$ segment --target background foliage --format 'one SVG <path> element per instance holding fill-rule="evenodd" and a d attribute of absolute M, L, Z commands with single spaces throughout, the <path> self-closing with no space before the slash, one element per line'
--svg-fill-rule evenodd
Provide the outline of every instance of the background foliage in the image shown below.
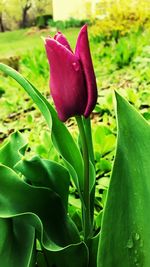
<path fill-rule="evenodd" d="M 98 229 L 101 225 L 101 219 L 106 193 L 109 183 L 110 172 L 112 168 L 112 161 L 114 157 L 114 151 L 116 139 L 116 125 L 114 116 L 114 112 L 112 92 L 115 88 L 128 99 L 140 112 L 150 122 L 150 47 L 149 42 L 150 38 L 149 15 L 150 10 L 147 7 L 147 1 L 133 1 L 125 1 L 121 0 L 108 5 L 106 0 L 102 16 L 102 7 L 97 8 L 98 19 L 90 20 L 89 34 L 92 54 L 97 80 L 99 97 L 97 105 L 92 115 L 93 133 L 96 165 L 97 181 L 95 207 L 95 214 L 98 214 L 95 229 Z M 52 145 L 47 127 L 43 119 L 33 103 L 19 86 L 13 80 L 6 76 L 0 75 L 0 104 L 1 108 L 0 123 L 0 146 L 13 131 L 18 130 L 22 132 L 29 142 L 27 149 L 27 157 L 31 157 L 35 152 L 43 158 L 54 160 L 58 162 L 63 162 Z M 51 102 L 48 83 L 49 77 L 49 71 L 44 48 L 43 41 L 40 37 L 49 35 L 53 36 L 57 28 L 61 28 L 74 48 L 78 32 L 77 28 L 66 28 L 67 22 L 50 24 L 50 29 L 40 29 L 37 27 L 2 33 L 0 35 L 0 61 L 5 63 L 17 69 L 39 89 L 44 96 Z M 81 227 L 80 214 L 79 210 L 80 204 L 77 192 L 71 184 L 70 188 L 69 205 L 69 211 L 74 221 Z M 66 123 L 72 134 L 77 138 L 77 134 L 76 125 L 73 118 Z M 77 21 L 69 20 L 73 23 L 69 26 L 76 26 Z M 9 5 L 11 15 L 12 14 L 11 5 Z M 4 4 L 1 8 L 7 7 Z"/>

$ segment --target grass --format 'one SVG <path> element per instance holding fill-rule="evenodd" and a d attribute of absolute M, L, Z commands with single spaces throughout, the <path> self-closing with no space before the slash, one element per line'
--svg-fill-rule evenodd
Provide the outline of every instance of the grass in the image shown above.
<path fill-rule="evenodd" d="M 13 56 L 17 56 L 21 55 L 30 50 L 30 51 L 34 49 L 35 48 L 43 48 L 43 41 L 41 37 L 43 36 L 44 37 L 49 35 L 52 36 L 54 35 L 56 31 L 45 30 L 43 31 L 37 30 L 34 28 L 30 28 L 32 29 L 18 30 L 9 32 L 9 31 L 2 33 L 0 33 L 0 59 L 7 57 Z M 79 29 L 71 28 L 73 29 L 67 29 L 62 32 L 65 34 L 68 38 L 69 36 L 70 43 L 74 48 L 76 38 L 78 33 Z"/>

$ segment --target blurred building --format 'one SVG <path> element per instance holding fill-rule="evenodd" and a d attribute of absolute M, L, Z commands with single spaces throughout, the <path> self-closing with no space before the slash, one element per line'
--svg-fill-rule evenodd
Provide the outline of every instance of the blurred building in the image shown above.
<path fill-rule="evenodd" d="M 97 4 L 101 2 L 101 0 L 68 0 L 52 0 L 53 8 L 53 18 L 55 21 L 58 20 L 68 20 L 69 18 L 84 19 L 88 18 L 95 14 L 95 12 Z"/>

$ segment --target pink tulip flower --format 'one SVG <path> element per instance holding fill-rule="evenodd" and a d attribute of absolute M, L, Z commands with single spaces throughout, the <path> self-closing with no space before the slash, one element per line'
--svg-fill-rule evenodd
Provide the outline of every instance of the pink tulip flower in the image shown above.
<path fill-rule="evenodd" d="M 65 36 L 60 32 L 59 32 L 52 38 L 49 37 L 45 39 L 45 45 L 48 59 L 50 66 L 50 84 L 51 94 L 54 101 L 58 116 L 61 121 L 65 121 L 70 117 L 78 115 L 82 115 L 86 118 L 90 115 L 96 104 L 97 98 L 97 91 L 96 80 L 93 67 L 89 46 L 88 36 L 87 31 L 87 25 L 84 25 L 81 29 L 76 43 L 75 54 L 72 50 Z"/>

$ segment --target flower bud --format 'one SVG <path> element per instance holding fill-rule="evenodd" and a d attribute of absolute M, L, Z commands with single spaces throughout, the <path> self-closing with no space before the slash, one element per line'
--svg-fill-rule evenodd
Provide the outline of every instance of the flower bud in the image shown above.
<path fill-rule="evenodd" d="M 81 29 L 77 40 L 75 52 L 74 54 L 70 46 L 64 35 L 59 32 L 52 38 L 46 38 L 45 43 L 47 55 L 50 66 L 50 82 L 51 94 L 54 101 L 58 116 L 61 121 L 65 121 L 72 116 L 81 115 L 88 117 L 94 108 L 97 100 L 97 89 L 95 76 L 91 56 L 89 46 L 87 30 L 87 25 L 84 25 Z"/>

